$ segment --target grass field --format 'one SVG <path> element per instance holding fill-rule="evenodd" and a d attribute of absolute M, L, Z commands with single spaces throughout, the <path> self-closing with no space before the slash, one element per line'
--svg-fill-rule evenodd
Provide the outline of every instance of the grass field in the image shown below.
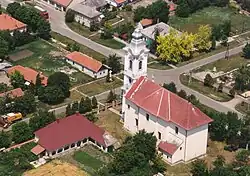
<path fill-rule="evenodd" d="M 240 56 L 242 55 L 239 54 L 237 55 L 235 55 L 228 58 L 230 59 L 221 59 L 217 61 L 201 67 L 200 69 L 199 67 L 199 71 L 209 70 L 213 70 L 214 67 L 216 67 L 216 70 L 219 71 L 227 72 L 237 68 L 239 68 L 243 65 L 250 63 L 250 61 Z"/>
<path fill-rule="evenodd" d="M 60 161 L 58 160 L 54 160 L 44 165 L 39 167 L 40 168 L 33 169 L 29 171 L 24 173 L 24 176 L 63 176 L 89 176 L 88 174 L 79 168 L 69 163 Z"/>
<path fill-rule="evenodd" d="M 90 28 L 84 27 L 86 26 L 79 24 L 81 23 L 73 22 L 71 23 L 67 23 L 67 26 L 71 29 L 83 36 L 89 38 L 89 36 L 95 33 L 97 32 L 92 32 L 88 29 Z"/>
<path fill-rule="evenodd" d="M 123 82 L 120 80 L 114 77 L 113 76 L 114 81 L 110 82 L 106 82 L 106 80 L 105 78 L 86 85 L 84 85 L 76 89 L 83 93 L 89 96 L 91 96 L 99 94 L 106 91 L 112 90 L 121 86 L 122 86 Z"/>
<path fill-rule="evenodd" d="M 80 52 L 81 52 L 87 55 L 92 57 L 93 58 L 102 62 L 102 61 L 106 59 L 107 58 L 103 55 L 91 49 L 86 46 L 79 44 L 78 44 L 80 47 Z M 76 43 L 75 42 L 75 41 L 71 39 L 54 32 L 51 32 L 51 36 L 56 40 L 62 43 L 67 45 L 68 44 Z"/>
<path fill-rule="evenodd" d="M 215 7 L 211 6 L 190 15 L 190 17 L 186 18 L 182 18 L 175 16 L 170 17 L 169 24 L 173 27 L 179 30 L 184 31 L 195 33 L 199 27 L 199 25 L 207 25 L 205 24 L 214 25 L 219 24 L 224 20 L 231 20 L 232 26 L 232 31 L 235 35 L 236 34 L 242 33 L 243 23 L 244 25 L 244 31 L 249 30 L 250 28 L 250 18 L 245 15 L 240 14 L 229 8 L 225 8 Z"/>
<path fill-rule="evenodd" d="M 74 90 L 70 92 L 70 97 L 69 98 L 73 101 L 80 101 L 82 97 L 86 98 L 83 96 L 85 95 L 83 95 L 77 91 L 75 90 Z"/>
<path fill-rule="evenodd" d="M 235 109 L 243 114 L 246 114 L 250 112 L 250 104 L 249 104 L 245 102 L 242 102 L 238 104 L 235 106 Z"/>
<path fill-rule="evenodd" d="M 193 78 L 190 84 L 188 83 L 189 79 L 188 76 L 182 75 L 180 75 L 180 79 L 181 83 L 187 86 L 192 89 L 201 93 L 204 95 L 209 97 L 217 101 L 224 102 L 226 102 L 232 99 L 232 97 L 227 94 L 223 92 L 219 92 L 213 88 L 211 87 L 203 86 L 205 85 L 201 82 Z"/>
<path fill-rule="evenodd" d="M 113 39 L 101 39 L 99 34 L 96 35 L 92 37 L 90 37 L 90 39 L 98 43 L 107 47 L 109 47 L 115 49 L 121 49 L 125 47 L 125 44 L 119 42 L 112 38 Z"/>
<path fill-rule="evenodd" d="M 98 121 L 96 123 L 98 126 L 104 129 L 108 132 L 114 137 L 121 143 L 125 140 L 125 138 L 129 136 L 130 134 L 126 131 L 123 129 L 123 125 L 120 121 L 120 116 L 110 111 L 103 111 L 105 112 L 100 112 L 100 114 L 98 114 Z"/>
<path fill-rule="evenodd" d="M 148 68 L 156 69 L 161 70 L 167 70 L 173 68 L 169 66 L 170 65 L 160 63 L 160 62 L 157 61 L 149 64 L 148 63 Z"/>

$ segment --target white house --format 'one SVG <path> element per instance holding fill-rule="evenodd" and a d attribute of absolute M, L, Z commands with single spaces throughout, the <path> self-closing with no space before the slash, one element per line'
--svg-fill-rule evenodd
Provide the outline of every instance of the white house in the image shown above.
<path fill-rule="evenodd" d="M 94 78 L 99 78 L 107 76 L 107 75 L 109 72 L 108 67 L 104 65 L 100 62 L 82 53 L 78 52 L 75 51 L 67 55 L 66 56 L 65 58 L 66 62 L 70 64 L 74 67 L 88 75 Z"/>
<path fill-rule="evenodd" d="M 143 41 L 141 32 L 137 30 L 133 34 L 133 38 L 125 56 L 124 69 L 123 103 L 122 108 L 122 118 L 124 122 L 124 127 L 132 133 L 136 133 L 140 130 L 144 129 L 148 132 L 153 132 L 158 140 L 158 149 L 163 155 L 164 160 L 171 164 L 175 164 L 181 162 L 186 162 L 206 154 L 208 135 L 208 125 L 212 120 L 189 102 L 172 93 L 159 85 L 148 79 L 145 72 L 147 69 L 147 57 L 148 50 L 145 49 L 145 44 Z M 139 57 L 136 53 L 140 53 Z M 142 63 L 146 63 L 146 64 L 139 64 Z"/>
<path fill-rule="evenodd" d="M 10 34 L 13 35 L 13 32 L 16 31 L 23 32 L 27 31 L 27 25 L 6 14 L 0 14 L 0 31 L 4 31 L 6 30 L 10 31 Z"/>

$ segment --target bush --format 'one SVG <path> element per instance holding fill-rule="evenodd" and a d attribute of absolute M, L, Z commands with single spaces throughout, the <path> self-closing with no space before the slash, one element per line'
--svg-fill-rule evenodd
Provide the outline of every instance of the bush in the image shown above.
<path fill-rule="evenodd" d="M 166 83 L 163 84 L 163 87 L 168 90 L 174 93 L 177 93 L 177 89 L 175 84 L 176 83 L 172 82 L 168 84 Z"/>
<path fill-rule="evenodd" d="M 74 12 L 70 9 L 68 10 L 67 11 L 65 15 L 65 21 L 66 23 L 70 23 L 74 21 L 75 16 Z"/>
<path fill-rule="evenodd" d="M 250 45 L 248 42 L 243 49 L 243 57 L 247 59 L 250 59 Z"/>
<path fill-rule="evenodd" d="M 214 83 L 214 81 L 210 74 L 207 74 L 205 77 L 204 81 L 204 85 L 210 87 L 212 87 Z"/>
<path fill-rule="evenodd" d="M 190 14 L 190 9 L 187 3 L 183 3 L 179 5 L 178 5 L 176 9 L 176 15 L 180 17 L 187 18 Z"/>
<path fill-rule="evenodd" d="M 187 99 L 187 95 L 185 91 L 184 90 L 180 90 L 177 94 L 178 94 L 178 96 L 184 99 Z"/>

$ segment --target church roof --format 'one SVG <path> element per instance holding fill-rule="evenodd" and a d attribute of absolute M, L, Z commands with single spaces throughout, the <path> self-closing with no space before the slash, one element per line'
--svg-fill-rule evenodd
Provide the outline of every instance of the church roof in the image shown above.
<path fill-rule="evenodd" d="M 169 91 L 157 84 L 151 81 L 146 77 L 142 76 L 135 82 L 127 93 L 125 98 L 151 114 L 165 121 L 174 123 L 183 128 L 187 130 L 190 130 L 209 123 L 214 121 L 186 100 L 181 98 L 175 94 Z"/>

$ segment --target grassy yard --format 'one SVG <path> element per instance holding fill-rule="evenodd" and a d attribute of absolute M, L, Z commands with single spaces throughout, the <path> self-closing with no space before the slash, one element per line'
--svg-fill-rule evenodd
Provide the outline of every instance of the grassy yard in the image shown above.
<path fill-rule="evenodd" d="M 73 80 L 71 80 L 72 87 L 73 86 L 81 84 L 84 84 L 90 82 L 94 80 L 94 78 L 90 77 L 90 76 L 79 71 L 80 72 L 78 72 L 73 73 L 69 76 L 73 78 Z"/>
<path fill-rule="evenodd" d="M 105 112 L 100 112 L 100 114 L 98 114 L 99 119 L 98 120 L 96 123 L 98 126 L 104 129 L 108 132 L 114 137 L 121 143 L 125 140 L 125 138 L 129 136 L 130 134 L 126 131 L 124 130 L 123 125 L 120 121 L 120 116 L 110 111 L 103 111 Z"/>
<path fill-rule="evenodd" d="M 119 87 L 123 85 L 122 81 L 114 77 L 113 76 L 114 81 L 112 82 L 106 82 L 106 80 L 105 78 L 86 85 L 84 85 L 76 89 L 83 93 L 89 95 L 87 96 L 91 96 L 99 94 L 103 92 L 111 90 Z"/>
<path fill-rule="evenodd" d="M 85 37 L 89 38 L 89 36 L 95 33 L 97 32 L 92 32 L 88 29 L 90 28 L 84 27 L 86 26 L 79 24 L 81 23 L 73 22 L 71 23 L 67 23 L 67 26 L 74 31 Z"/>
<path fill-rule="evenodd" d="M 83 96 L 85 95 L 83 95 L 77 91 L 75 90 L 74 90 L 70 92 L 70 97 L 69 98 L 73 101 L 80 101 L 82 97 L 86 98 Z"/>
<path fill-rule="evenodd" d="M 180 79 L 181 83 L 189 87 L 194 90 L 199 92 L 217 101 L 224 102 L 226 102 L 232 99 L 232 97 L 225 93 L 221 92 L 219 92 L 213 88 L 209 87 L 203 85 L 203 83 L 193 78 L 190 84 L 188 83 L 189 79 L 188 76 L 182 75 L 180 75 Z"/>
<path fill-rule="evenodd" d="M 122 73 L 116 76 L 123 80 L 124 78 L 124 74 Z"/>
<path fill-rule="evenodd" d="M 232 31 L 235 35 L 236 34 L 242 33 L 242 28 L 244 23 L 244 31 L 249 30 L 250 28 L 250 18 L 245 15 L 240 14 L 229 8 L 211 7 L 213 6 L 211 6 L 190 15 L 190 17 L 186 18 L 182 18 L 175 16 L 170 17 L 169 24 L 175 28 L 182 31 L 186 31 L 190 32 L 195 33 L 199 27 L 199 25 L 207 25 L 205 24 L 214 25 L 219 24 L 224 20 L 231 20 L 232 24 Z"/>
<path fill-rule="evenodd" d="M 230 59 L 221 59 L 217 61 L 201 67 L 200 69 L 199 67 L 199 71 L 209 70 L 213 70 L 214 67 L 216 67 L 217 71 L 220 71 L 227 72 L 240 67 L 243 65 L 250 63 L 250 61 L 246 59 L 245 59 L 239 54 L 237 55 L 235 55 L 228 58 Z"/>
<path fill-rule="evenodd" d="M 80 47 L 80 52 L 81 52 L 87 55 L 92 57 L 97 60 L 101 61 L 101 62 L 107 58 L 103 55 L 91 49 L 86 46 L 79 44 L 78 44 Z M 51 36 L 56 40 L 62 43 L 68 45 L 66 44 L 70 44 L 75 43 L 75 41 L 67 37 L 66 37 L 54 32 L 51 32 Z"/>
<path fill-rule="evenodd" d="M 250 112 L 250 104 L 246 103 L 247 102 L 242 102 L 238 104 L 235 106 L 235 109 L 241 113 L 246 114 Z"/>
<path fill-rule="evenodd" d="M 156 61 L 154 62 L 153 62 L 149 64 L 148 63 L 148 68 L 156 69 L 161 70 L 165 70 L 172 69 L 172 67 L 168 66 L 170 65 L 159 63 L 161 62 Z"/>

